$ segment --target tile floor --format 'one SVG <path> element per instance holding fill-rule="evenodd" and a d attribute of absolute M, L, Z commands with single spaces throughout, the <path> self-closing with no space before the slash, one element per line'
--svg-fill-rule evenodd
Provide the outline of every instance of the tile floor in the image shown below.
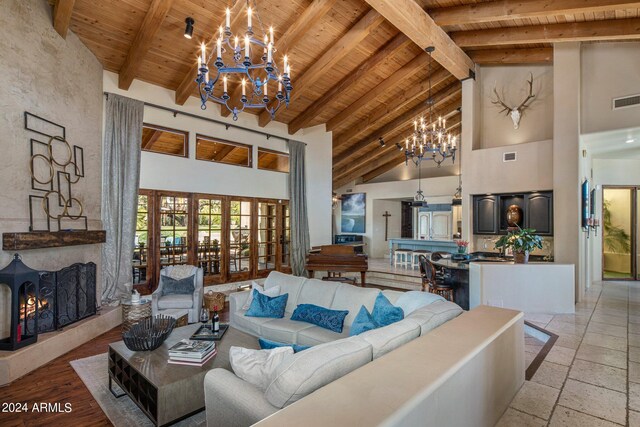
<path fill-rule="evenodd" d="M 497 425 L 501 427 L 542 426 L 577 426 L 581 427 L 622 425 L 640 427 L 640 282 L 608 282 L 594 284 L 588 291 L 583 301 L 576 305 L 576 313 L 569 315 L 525 315 L 525 319 L 560 336 L 531 381 L 526 381 Z M 537 352 L 541 343 L 528 336 L 525 343 L 527 365 Z"/>

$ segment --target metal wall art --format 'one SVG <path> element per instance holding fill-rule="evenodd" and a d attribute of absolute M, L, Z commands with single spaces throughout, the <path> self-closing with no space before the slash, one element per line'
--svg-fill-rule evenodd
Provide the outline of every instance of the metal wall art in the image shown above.
<path fill-rule="evenodd" d="M 46 137 L 41 140 L 31 139 L 31 154 L 29 166 L 32 190 L 45 194 L 29 195 L 29 201 L 30 231 L 51 231 L 52 220 L 57 223 L 57 231 L 70 230 L 87 230 L 88 226 L 82 203 L 72 192 L 73 186 L 85 175 L 84 164 L 84 156 L 82 147 L 70 145 L 66 138 L 66 129 L 62 126 L 29 113 L 25 111 L 25 129 L 39 134 Z M 43 224 L 40 228 L 35 224 Z"/>

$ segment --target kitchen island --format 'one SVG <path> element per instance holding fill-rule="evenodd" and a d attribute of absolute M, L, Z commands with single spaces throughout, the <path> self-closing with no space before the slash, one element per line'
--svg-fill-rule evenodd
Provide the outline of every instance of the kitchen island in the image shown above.
<path fill-rule="evenodd" d="M 388 238 L 391 265 L 393 262 L 393 257 L 395 249 L 424 250 L 434 252 L 439 251 L 453 253 L 457 251 L 457 245 L 454 240 L 430 240 L 424 239 L 402 238 Z"/>

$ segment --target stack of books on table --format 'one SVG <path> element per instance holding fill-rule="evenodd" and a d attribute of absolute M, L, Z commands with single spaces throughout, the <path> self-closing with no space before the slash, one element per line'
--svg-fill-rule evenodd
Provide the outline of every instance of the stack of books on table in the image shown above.
<path fill-rule="evenodd" d="M 172 346 L 169 350 L 169 358 L 168 363 L 195 366 L 202 366 L 207 362 L 214 357 L 217 352 L 215 342 L 211 341 L 199 341 L 184 339 Z"/>

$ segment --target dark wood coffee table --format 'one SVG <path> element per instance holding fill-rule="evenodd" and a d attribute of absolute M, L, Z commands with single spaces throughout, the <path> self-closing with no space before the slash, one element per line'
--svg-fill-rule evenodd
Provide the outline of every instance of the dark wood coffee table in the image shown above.
<path fill-rule="evenodd" d="M 110 344 L 108 353 L 109 389 L 117 397 L 128 395 L 152 421 L 155 425 L 162 426 L 173 423 L 196 413 L 204 409 L 204 376 L 212 368 L 221 368 L 231 370 L 229 359 L 229 347 L 236 346 L 255 349 L 259 348 L 257 338 L 230 327 L 221 341 L 216 341 L 217 355 L 201 367 L 196 367 L 172 364 L 168 363 L 168 349 L 180 340 L 188 338 L 199 328 L 201 324 L 193 324 L 187 326 L 176 328 L 159 349 L 149 352 L 133 352 L 126 347 L 123 341 Z M 116 383 L 125 393 L 118 395 L 112 390 L 112 382 Z"/>

